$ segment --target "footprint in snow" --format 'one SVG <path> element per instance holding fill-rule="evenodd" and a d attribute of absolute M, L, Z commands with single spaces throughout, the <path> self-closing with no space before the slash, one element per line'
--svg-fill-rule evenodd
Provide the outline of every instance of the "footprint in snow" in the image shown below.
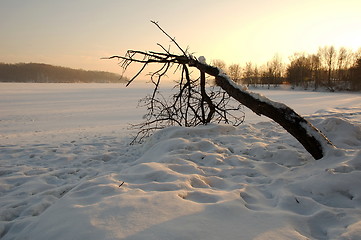
<path fill-rule="evenodd" d="M 212 194 L 199 191 L 195 191 L 193 192 L 188 192 L 183 194 L 179 194 L 178 196 L 183 199 L 190 201 L 192 201 L 198 203 L 216 203 L 222 199 L 217 195 Z"/>
<path fill-rule="evenodd" d="M 277 202 L 273 194 L 268 191 L 262 191 L 257 189 L 251 188 L 247 188 L 247 187 L 240 192 L 240 196 L 244 201 L 247 208 L 254 211 L 259 211 L 264 210 L 267 208 L 273 208 L 277 206 Z"/>

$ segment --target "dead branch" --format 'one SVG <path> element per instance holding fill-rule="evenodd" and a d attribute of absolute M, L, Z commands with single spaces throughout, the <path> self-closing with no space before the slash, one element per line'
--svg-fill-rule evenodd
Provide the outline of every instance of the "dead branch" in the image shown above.
<path fill-rule="evenodd" d="M 128 50 L 125 56 L 113 56 L 108 59 L 119 58 L 120 64 L 125 71 L 131 63 L 138 63 L 143 64 L 139 71 L 128 81 L 127 86 L 133 82 L 144 70 L 150 64 L 160 64 L 161 66 L 158 70 L 151 74 L 151 82 L 155 85 L 153 94 L 143 99 L 144 106 L 148 108 L 148 112 L 145 116 L 145 122 L 134 126 L 139 129 L 134 141 L 142 140 L 156 130 L 173 125 L 178 125 L 187 127 L 214 122 L 220 123 L 222 122 L 232 124 L 236 126 L 243 122 L 244 118 L 244 114 L 239 114 L 242 106 L 239 104 L 233 106 L 229 101 L 233 98 L 259 115 L 264 115 L 274 120 L 298 140 L 315 159 L 321 159 L 324 155 L 324 150 L 328 147 L 333 146 L 331 142 L 317 129 L 309 122 L 303 118 L 292 109 L 283 104 L 272 101 L 264 97 L 241 88 L 219 69 L 209 65 L 202 61 L 198 61 L 195 57 L 183 50 L 177 42 L 159 26 L 157 22 L 152 21 L 171 41 L 181 52 L 181 55 L 172 54 L 169 50 L 158 44 L 164 52 Z M 178 92 L 172 95 L 170 99 L 165 98 L 158 91 L 162 79 L 174 64 L 176 68 L 181 70 L 181 76 L 174 89 L 178 89 Z M 206 74 L 215 77 L 218 89 L 206 87 Z M 192 67 L 197 68 L 200 72 L 200 77 L 193 79 L 191 77 L 188 67 Z"/>

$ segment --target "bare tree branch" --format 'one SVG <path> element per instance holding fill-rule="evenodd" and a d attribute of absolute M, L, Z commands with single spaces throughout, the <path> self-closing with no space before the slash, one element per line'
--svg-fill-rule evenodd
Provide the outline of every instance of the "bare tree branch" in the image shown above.
<path fill-rule="evenodd" d="M 219 123 L 228 123 L 237 126 L 243 122 L 244 118 L 244 114 L 241 110 L 243 104 L 257 114 L 267 116 L 275 121 L 296 138 L 315 159 L 321 159 L 324 155 L 324 150 L 328 147 L 334 147 L 332 143 L 317 129 L 310 123 L 286 105 L 272 101 L 264 97 L 241 88 L 218 68 L 209 65 L 204 62 L 199 61 L 180 47 L 177 42 L 162 29 L 157 22 L 152 21 L 172 42 L 182 53 L 182 55 L 171 54 L 169 49 L 165 49 L 162 45 L 158 44 L 164 52 L 145 51 L 128 50 L 125 56 L 113 56 L 108 59 L 118 58 L 122 67 L 125 71 L 131 63 L 139 63 L 143 64 L 140 69 L 133 78 L 128 81 L 127 86 L 133 82 L 144 70 L 150 64 L 161 64 L 159 69 L 151 74 L 151 80 L 155 87 L 151 96 L 145 98 L 141 101 L 147 108 L 148 112 L 145 116 L 145 122 L 133 126 L 139 130 L 132 142 L 142 141 L 154 131 L 163 128 L 167 126 L 176 125 L 188 127 L 214 122 Z M 174 64 L 181 70 L 181 76 L 174 88 L 179 90 L 169 98 L 165 98 L 159 91 L 160 84 L 162 79 Z M 215 77 L 216 83 L 219 87 L 206 87 L 206 74 Z M 200 75 L 197 79 L 192 79 L 188 67 L 196 68 L 200 71 Z M 239 103 L 235 104 L 231 104 L 231 99 L 236 99 Z"/>
<path fill-rule="evenodd" d="M 170 39 L 178 48 L 183 54 L 184 56 L 188 55 L 186 53 L 179 45 L 175 40 L 175 38 L 170 37 L 170 36 L 167 32 L 163 30 L 157 22 L 153 21 L 150 21 L 154 24 Z"/>

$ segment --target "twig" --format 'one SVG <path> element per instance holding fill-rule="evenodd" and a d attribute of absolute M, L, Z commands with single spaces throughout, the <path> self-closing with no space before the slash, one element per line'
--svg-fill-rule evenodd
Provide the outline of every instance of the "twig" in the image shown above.
<path fill-rule="evenodd" d="M 150 21 L 154 24 L 170 39 L 178 48 L 183 54 L 185 56 L 187 56 L 186 52 L 183 50 L 175 40 L 175 39 L 171 37 L 168 33 L 163 30 L 158 23 L 159 22 L 152 21 Z"/>

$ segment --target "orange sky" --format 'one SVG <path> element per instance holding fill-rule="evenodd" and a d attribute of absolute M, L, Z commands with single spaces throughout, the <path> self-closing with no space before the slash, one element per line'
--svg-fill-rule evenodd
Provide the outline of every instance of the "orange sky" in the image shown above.
<path fill-rule="evenodd" d="M 265 63 L 277 53 L 286 62 L 289 56 L 296 52 L 316 53 L 319 46 L 332 45 L 337 48 L 343 46 L 356 51 L 361 45 L 361 1 L 355 0 L 250 0 L 191 0 L 170 1 L 166 0 L 135 0 L 129 1 L 109 0 L 105 1 L 93 0 L 26 0 L 1 0 L 0 5 L 0 62 L 40 62 L 76 68 L 121 72 L 121 70 L 116 61 L 101 60 L 100 58 L 117 54 L 122 55 L 128 49 L 151 50 L 160 50 L 156 44 L 160 43 L 167 47 L 170 42 L 149 20 L 155 20 L 185 48 L 189 47 L 196 56 L 204 55 L 208 61 L 215 59 L 223 59 L 227 64 L 238 63 L 243 64 L 249 61 L 259 64 Z"/>

